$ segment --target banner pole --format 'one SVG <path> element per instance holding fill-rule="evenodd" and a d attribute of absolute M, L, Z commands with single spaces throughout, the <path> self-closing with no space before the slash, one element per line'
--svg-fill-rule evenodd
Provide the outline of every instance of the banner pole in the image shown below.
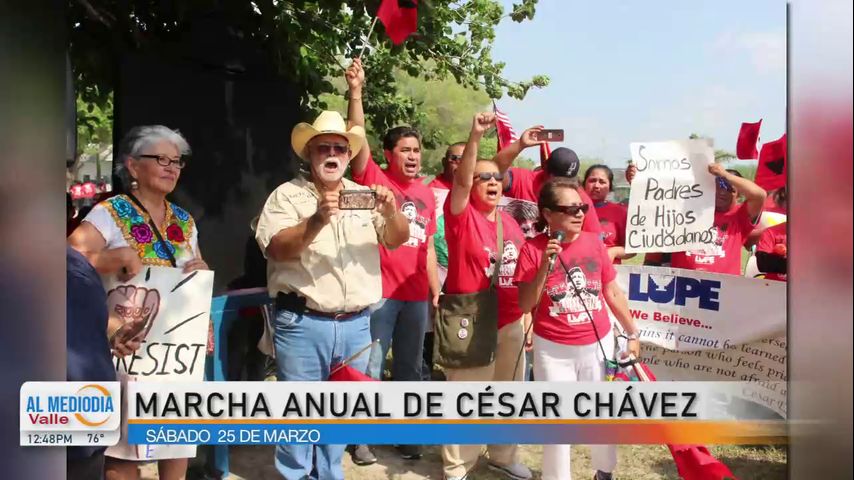
<path fill-rule="evenodd" d="M 370 38 L 374 29 L 375 26 L 378 20 L 378 16 L 375 16 L 372 22 L 367 35 L 365 42 L 362 46 L 357 57 L 357 58 L 361 58 L 362 54 L 363 54 L 365 49 L 370 43 Z"/>

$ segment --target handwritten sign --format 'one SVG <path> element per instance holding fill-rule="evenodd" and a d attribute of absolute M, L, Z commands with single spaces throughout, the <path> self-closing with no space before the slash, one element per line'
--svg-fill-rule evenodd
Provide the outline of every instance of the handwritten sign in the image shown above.
<path fill-rule="evenodd" d="M 118 334 L 139 338 L 142 346 L 131 355 L 115 359 L 116 372 L 123 384 L 130 381 L 154 382 L 203 381 L 214 274 L 211 270 L 183 273 L 181 269 L 162 267 L 144 267 L 140 273 L 128 282 L 119 282 L 115 277 L 105 280 L 109 315 L 122 319 L 124 325 Z M 175 445 L 128 445 L 126 441 L 127 424 L 126 419 L 127 405 L 123 405 L 122 441 L 105 452 L 108 456 L 133 460 L 151 460 L 195 457 L 195 446 Z"/>
<path fill-rule="evenodd" d="M 713 242 L 715 238 L 713 227 L 715 195 L 715 177 L 708 172 L 708 165 L 714 162 L 714 151 L 708 140 L 698 139 L 683 141 L 637 143 L 630 144 L 632 159 L 637 168 L 637 173 L 631 185 L 625 249 L 627 253 L 685 251 L 702 247 Z"/>

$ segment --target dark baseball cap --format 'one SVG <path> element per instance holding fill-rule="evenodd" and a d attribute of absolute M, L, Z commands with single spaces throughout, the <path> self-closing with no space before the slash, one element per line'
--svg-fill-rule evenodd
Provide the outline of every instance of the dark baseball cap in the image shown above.
<path fill-rule="evenodd" d="M 563 147 L 559 147 L 551 152 L 546 164 L 545 169 L 547 173 L 553 176 L 566 177 L 575 177 L 578 173 L 580 166 L 580 162 L 576 153 L 571 149 Z"/>

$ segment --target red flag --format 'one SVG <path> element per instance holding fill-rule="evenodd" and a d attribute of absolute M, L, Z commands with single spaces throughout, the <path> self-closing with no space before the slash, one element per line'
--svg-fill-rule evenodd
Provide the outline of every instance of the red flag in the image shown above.
<path fill-rule="evenodd" d="M 759 159 L 755 179 L 755 183 L 767 191 L 771 191 L 786 186 L 787 160 L 787 144 L 786 133 L 781 138 L 763 145 L 759 155 Z"/>
<path fill-rule="evenodd" d="M 417 29 L 417 0 L 383 0 L 377 13 L 377 17 L 383 24 L 389 37 L 395 45 L 402 43 L 407 37 Z"/>
<path fill-rule="evenodd" d="M 736 478 L 727 466 L 715 458 L 708 450 L 705 446 L 697 445 L 667 445 L 670 451 L 675 463 L 680 477 L 684 480 L 715 480 L 734 479 Z"/>
<path fill-rule="evenodd" d="M 758 154 L 757 145 L 762 119 L 760 119 L 757 123 L 751 123 L 743 122 L 740 129 L 737 142 L 736 151 L 736 157 L 739 159 L 758 159 Z"/>
<path fill-rule="evenodd" d="M 713 456 L 704 445 L 667 445 L 670 451 L 680 477 L 684 480 L 713 480 L 736 479 L 728 467 Z M 614 377 L 623 380 L 656 381 L 656 377 L 646 364 L 638 361 L 632 365 L 631 370 L 628 375 L 624 373 L 619 373 Z"/>
<path fill-rule="evenodd" d="M 494 111 L 496 118 L 496 126 L 498 137 L 498 143 L 497 150 L 499 151 L 517 140 L 516 134 L 511 125 L 509 118 L 505 113 L 501 111 L 494 104 Z"/>
<path fill-rule="evenodd" d="M 330 381 L 378 381 L 371 377 L 348 365 L 339 366 L 333 368 L 331 374 L 328 379 Z"/>

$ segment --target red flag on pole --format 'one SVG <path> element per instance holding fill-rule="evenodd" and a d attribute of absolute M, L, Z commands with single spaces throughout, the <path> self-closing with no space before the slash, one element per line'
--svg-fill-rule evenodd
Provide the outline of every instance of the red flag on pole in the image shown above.
<path fill-rule="evenodd" d="M 704 445 L 667 445 L 673 458 L 680 477 L 684 480 L 713 480 L 736 479 L 728 467 L 713 456 Z M 626 381 L 632 380 L 645 381 L 656 381 L 656 377 L 646 364 L 636 360 L 630 367 L 626 367 L 626 373 L 618 373 L 615 378 Z"/>
<path fill-rule="evenodd" d="M 739 159 L 757 159 L 759 154 L 757 149 L 757 145 L 762 119 L 755 123 L 743 122 L 740 129 L 737 142 L 736 151 L 736 157 Z"/>
<path fill-rule="evenodd" d="M 407 37 L 417 29 L 417 0 L 383 0 L 377 13 L 377 17 L 383 24 L 389 37 L 395 45 L 402 43 Z"/>
<path fill-rule="evenodd" d="M 348 365 L 340 365 L 335 367 L 328 379 L 330 381 L 378 381 L 373 378 Z"/>
<path fill-rule="evenodd" d="M 763 145 L 759 155 L 759 159 L 755 179 L 755 183 L 767 191 L 775 190 L 786 186 L 787 160 L 787 139 L 785 133 L 781 138 Z"/>
<path fill-rule="evenodd" d="M 498 138 L 498 143 L 497 150 L 499 151 L 517 140 L 516 134 L 512 127 L 509 117 L 505 113 L 498 109 L 496 105 L 493 102 L 495 117 L 496 115 L 496 127 Z"/>

